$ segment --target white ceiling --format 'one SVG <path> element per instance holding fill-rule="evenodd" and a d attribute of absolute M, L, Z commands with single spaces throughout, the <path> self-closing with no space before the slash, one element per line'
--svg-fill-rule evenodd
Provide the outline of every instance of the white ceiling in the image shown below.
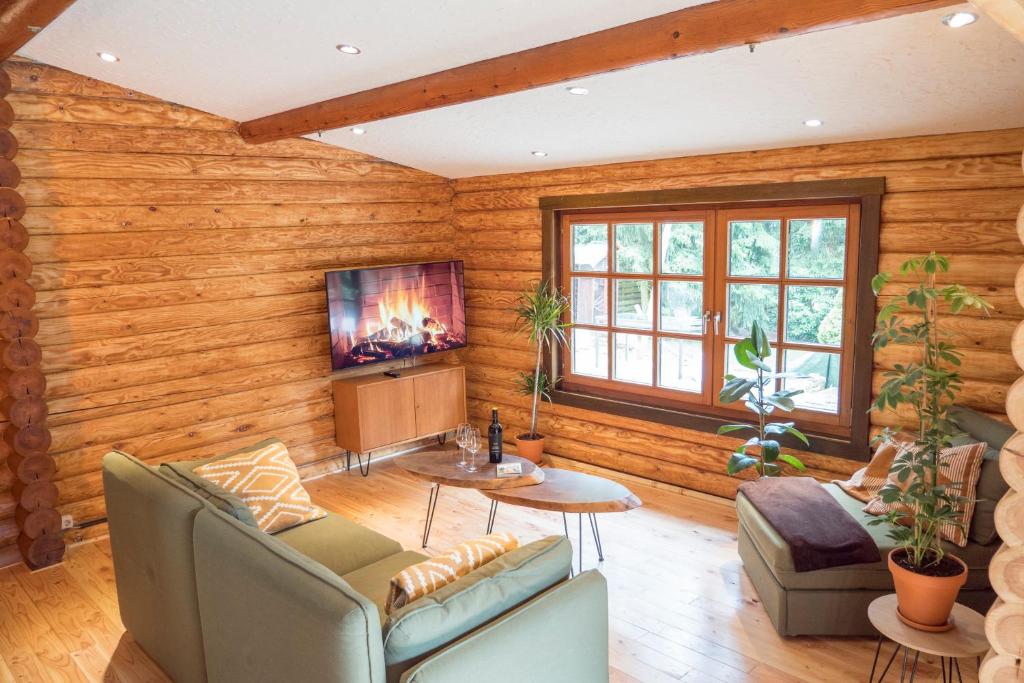
<path fill-rule="evenodd" d="M 362 137 L 345 130 L 324 132 L 321 140 L 450 177 L 545 169 L 596 163 L 924 134 L 1024 126 L 1024 46 L 985 17 L 968 27 L 952 31 L 939 22 L 946 9 L 765 43 L 753 52 L 740 48 L 602 75 L 572 83 L 589 87 L 589 96 L 570 96 L 561 85 L 370 123 Z M 20 51 L 24 56 L 226 117 L 242 120 L 594 31 L 700 3 L 693 0 L 389 0 L 366 3 L 347 0 L 80 0 Z M 341 42 L 359 45 L 364 54 L 348 57 L 334 49 Z M 95 54 L 102 49 L 122 57 L 116 65 L 100 61 Z M 814 130 L 801 125 L 807 118 L 823 118 L 825 126 Z M 545 159 L 531 156 L 533 149 L 549 152 Z"/>

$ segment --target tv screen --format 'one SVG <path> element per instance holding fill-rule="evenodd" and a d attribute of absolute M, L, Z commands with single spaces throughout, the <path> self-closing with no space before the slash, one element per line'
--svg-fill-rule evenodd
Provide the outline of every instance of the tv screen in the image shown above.
<path fill-rule="evenodd" d="M 331 343 L 332 365 L 334 370 L 466 347 L 466 332 L 462 261 L 441 262 L 332 271 L 325 273 Z"/>

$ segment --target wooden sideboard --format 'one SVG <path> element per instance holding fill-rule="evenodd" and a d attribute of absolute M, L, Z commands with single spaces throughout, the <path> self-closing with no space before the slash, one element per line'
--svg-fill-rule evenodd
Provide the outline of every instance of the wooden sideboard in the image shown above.
<path fill-rule="evenodd" d="M 336 443 L 347 451 L 349 458 L 355 453 L 362 469 L 361 454 L 426 437 L 444 434 L 467 420 L 464 367 L 455 365 L 433 364 L 411 369 L 403 369 L 397 378 L 378 373 L 333 380 Z M 369 456 L 364 474 L 369 472 Z"/>

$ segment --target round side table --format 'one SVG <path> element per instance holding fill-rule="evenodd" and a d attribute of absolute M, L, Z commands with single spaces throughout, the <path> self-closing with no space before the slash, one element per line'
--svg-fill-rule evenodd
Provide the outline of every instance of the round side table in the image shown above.
<path fill-rule="evenodd" d="M 871 623 L 880 633 L 868 683 L 873 683 L 883 642 L 887 638 L 897 644 L 877 681 L 882 682 L 900 650 L 904 651 L 899 679 L 903 682 L 907 673 L 910 652 L 914 651 L 912 666 L 909 670 L 909 682 L 914 682 L 921 653 L 939 656 L 943 683 L 953 683 L 954 670 L 961 683 L 963 679 L 960 670 L 959 659 L 966 657 L 980 658 L 989 648 L 984 628 L 984 616 L 962 604 L 954 604 L 951 617 L 955 627 L 945 632 L 935 633 L 918 630 L 905 625 L 897 615 L 897 599 L 895 593 L 875 599 L 868 607 L 868 616 Z"/>

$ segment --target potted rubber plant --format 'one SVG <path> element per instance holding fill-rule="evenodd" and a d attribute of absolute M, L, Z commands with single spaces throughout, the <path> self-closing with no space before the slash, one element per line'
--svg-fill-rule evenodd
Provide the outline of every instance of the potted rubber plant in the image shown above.
<path fill-rule="evenodd" d="M 806 470 L 805 465 L 792 454 L 783 453 L 777 438 L 788 433 L 808 446 L 808 438 L 790 422 L 767 422 L 776 409 L 788 412 L 793 410 L 795 405 L 792 397 L 801 394 L 802 390 L 774 390 L 775 380 L 786 375 L 778 373 L 766 362 L 771 354 L 769 339 L 761 326 L 755 321 L 752 325 L 751 335 L 734 345 L 734 355 L 738 363 L 752 372 L 752 376 L 736 376 L 727 374 L 718 398 L 724 405 L 743 400 L 746 407 L 758 416 L 758 424 L 738 423 L 722 425 L 718 430 L 719 435 L 750 430 L 756 433 L 732 453 L 727 464 L 727 471 L 731 476 L 753 467 L 760 477 L 778 476 L 782 474 L 782 465 L 787 464 L 800 471 Z"/>
<path fill-rule="evenodd" d="M 888 565 L 894 580 L 900 614 L 911 625 L 933 630 L 942 629 L 947 623 L 954 602 L 968 575 L 965 562 L 943 549 L 941 530 L 946 524 L 962 529 L 961 507 L 971 499 L 954 493 L 942 470 L 941 453 L 958 431 L 946 416 L 963 384 L 957 371 L 962 355 L 939 326 L 939 306 L 944 305 L 955 315 L 970 307 L 987 313 L 992 306 L 960 284 L 937 286 L 936 275 L 949 271 L 949 260 L 931 251 L 930 255 L 911 258 L 901 264 L 899 272 L 916 280 L 879 311 L 872 342 L 876 350 L 892 344 L 916 347 L 918 351 L 915 361 L 896 364 L 883 374 L 885 380 L 871 408 L 877 412 L 903 405 L 912 409 L 916 422 L 915 444 L 902 448 L 891 466 L 889 482 L 878 492 L 882 502 L 889 506 L 889 511 L 868 524 L 890 526 L 888 534 L 898 545 L 888 555 Z M 880 272 L 871 283 L 876 297 L 890 280 L 890 274 Z M 913 314 L 912 319 L 900 315 L 907 310 Z M 892 437 L 888 429 L 882 438 Z"/>
<path fill-rule="evenodd" d="M 516 326 L 518 332 L 527 336 L 530 342 L 536 346 L 536 360 L 533 372 L 520 372 L 519 387 L 522 394 L 532 396 L 531 418 L 529 431 L 514 438 L 519 455 L 535 463 L 540 463 L 544 450 L 544 436 L 537 432 L 539 403 L 542 398 L 550 399 L 551 382 L 543 367 L 543 352 L 545 347 L 567 345 L 566 329 L 572 325 L 563 320 L 569 307 L 569 301 L 552 283 L 540 282 L 533 287 L 523 292 L 516 301 L 514 311 L 517 317 Z"/>

